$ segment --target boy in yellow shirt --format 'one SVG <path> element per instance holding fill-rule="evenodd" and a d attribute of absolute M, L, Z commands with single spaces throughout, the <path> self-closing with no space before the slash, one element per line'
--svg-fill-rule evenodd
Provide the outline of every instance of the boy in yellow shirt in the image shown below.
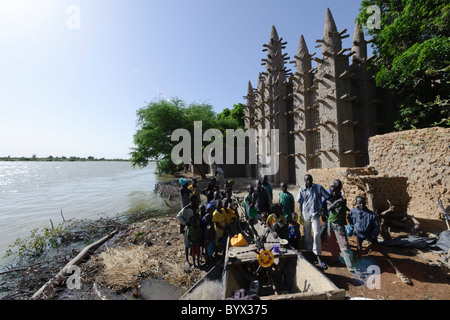
<path fill-rule="evenodd" d="M 193 194 L 197 196 L 198 203 L 201 203 L 200 194 L 200 189 L 197 184 L 197 180 L 196 178 L 192 178 L 192 183 L 188 188 L 191 192 L 191 194 Z"/>
<path fill-rule="evenodd" d="M 226 239 L 225 229 L 226 225 L 226 215 L 224 214 L 223 205 L 221 200 L 217 200 L 215 206 L 216 204 L 216 209 L 213 213 L 212 217 L 212 221 L 214 224 L 216 235 L 215 241 L 216 245 L 216 251 L 217 253 L 219 249 L 222 250 L 224 249 L 224 243 Z"/>
<path fill-rule="evenodd" d="M 269 215 L 266 221 L 267 224 L 270 229 L 274 234 L 274 236 L 286 239 L 288 238 L 288 234 L 285 233 L 288 232 L 286 219 L 282 212 L 282 207 L 281 205 L 277 203 L 278 204 L 273 204 L 271 208 L 272 214 Z"/>

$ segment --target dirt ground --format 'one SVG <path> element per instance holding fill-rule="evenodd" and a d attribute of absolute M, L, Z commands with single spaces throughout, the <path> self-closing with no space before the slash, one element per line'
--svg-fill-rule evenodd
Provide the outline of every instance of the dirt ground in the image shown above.
<path fill-rule="evenodd" d="M 437 265 L 433 266 L 427 265 L 420 255 L 431 260 L 436 258 L 436 254 L 428 252 L 419 252 L 414 249 L 394 248 L 392 247 L 386 248 L 392 262 L 398 270 L 411 280 L 411 284 L 405 284 L 396 274 L 395 270 L 383 255 L 376 251 L 372 251 L 366 246 L 360 259 L 355 260 L 355 266 L 360 265 L 364 267 L 375 265 L 379 267 L 381 276 L 379 282 L 379 287 L 367 275 L 365 279 L 361 279 L 348 271 L 331 253 L 331 244 L 324 242 L 324 255 L 329 267 L 324 273 L 340 288 L 345 289 L 350 297 L 360 297 L 381 300 L 446 300 L 450 299 L 450 279 L 446 272 Z M 356 242 L 351 237 L 349 240 L 352 250 L 356 250 Z"/>
<path fill-rule="evenodd" d="M 184 292 L 192 286 L 205 275 L 207 270 L 203 268 L 197 269 L 192 267 L 186 268 L 183 241 L 183 237 L 180 233 L 178 220 L 173 216 L 153 218 L 132 225 L 108 246 L 112 249 L 109 256 L 98 252 L 82 267 L 85 292 L 80 292 L 75 296 L 67 291 L 59 296 L 60 299 L 111 299 L 114 289 L 120 293 L 113 299 L 148 299 L 149 294 L 138 284 L 144 279 L 155 278 L 175 284 Z M 434 262 L 440 257 L 436 253 L 404 248 L 383 246 L 394 266 L 411 281 L 406 285 L 398 276 L 394 268 L 383 255 L 369 247 L 365 243 L 362 256 L 354 261 L 358 271 L 351 274 L 339 259 L 339 250 L 333 237 L 323 240 L 323 259 L 329 267 L 322 272 L 339 288 L 345 289 L 349 298 L 364 298 L 380 300 L 450 300 L 450 275 Z M 422 231 L 431 234 L 445 230 L 445 222 L 424 220 L 420 222 Z M 234 195 L 241 199 L 246 193 L 246 185 L 255 183 L 254 179 L 235 179 Z M 134 276 L 121 271 L 112 277 L 105 272 L 107 265 L 114 262 L 120 270 L 132 270 L 131 265 L 137 269 Z M 116 258 L 120 248 L 124 248 L 133 259 L 125 256 L 127 268 L 122 268 Z M 368 270 L 372 265 L 379 268 L 380 277 L 376 278 Z M 143 257 L 139 262 L 134 250 L 139 248 L 145 251 Z M 274 201 L 278 201 L 279 188 L 273 188 Z M 355 239 L 350 236 L 349 241 L 352 250 L 356 249 Z M 296 197 L 298 187 L 291 187 L 289 191 Z M 126 289 L 128 283 L 133 283 L 131 292 Z M 179 205 L 175 199 L 167 205 Z M 176 192 L 179 188 L 172 185 L 172 192 Z M 430 260 L 428 265 L 423 258 Z M 143 268 L 144 272 L 139 271 L 138 267 Z M 179 299 L 177 295 L 172 299 Z"/>
<path fill-rule="evenodd" d="M 347 267 L 338 260 L 339 249 L 335 240 L 332 238 L 323 240 L 323 252 L 324 260 L 328 265 L 328 269 L 323 272 L 340 288 L 345 289 L 349 297 L 358 297 L 374 299 L 401 300 L 450 300 L 450 275 L 435 262 L 440 256 L 435 253 L 422 251 L 415 249 L 383 246 L 389 256 L 391 261 L 397 269 L 411 280 L 411 285 L 404 284 L 396 274 L 395 270 L 382 254 L 369 248 L 367 244 L 364 244 L 362 258 L 355 260 L 356 265 L 364 269 L 368 266 L 375 265 L 379 267 L 381 276 L 378 289 L 373 277 L 367 276 L 363 280 L 356 275 L 347 271 Z M 433 234 L 441 232 L 447 229 L 444 221 L 438 220 L 421 220 L 420 232 L 427 234 Z M 234 190 L 237 197 L 243 197 L 246 193 L 246 185 L 255 183 L 255 179 L 236 179 Z M 352 250 L 356 251 L 356 237 L 350 237 L 349 242 Z M 291 186 L 288 190 L 296 197 L 299 187 Z M 273 188 L 274 201 L 278 201 L 279 188 Z M 422 257 L 430 260 L 432 265 L 428 265 Z"/>

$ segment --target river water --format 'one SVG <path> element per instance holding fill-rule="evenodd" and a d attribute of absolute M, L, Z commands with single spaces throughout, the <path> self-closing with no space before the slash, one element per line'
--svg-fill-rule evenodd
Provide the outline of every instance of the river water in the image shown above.
<path fill-rule="evenodd" d="M 133 168 L 128 162 L 0 162 L 0 259 L 9 247 L 18 238 L 26 238 L 34 228 L 51 227 L 50 218 L 55 226 L 63 221 L 63 215 L 66 220 L 73 219 L 95 219 L 105 216 L 113 216 L 117 214 L 151 207 L 164 208 L 166 204 L 162 198 L 154 192 L 155 184 L 163 179 L 154 174 L 155 166 L 154 162 L 144 169 Z"/>

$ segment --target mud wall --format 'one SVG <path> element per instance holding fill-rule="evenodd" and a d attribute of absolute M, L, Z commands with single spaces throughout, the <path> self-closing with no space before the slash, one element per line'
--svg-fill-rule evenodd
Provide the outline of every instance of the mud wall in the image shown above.
<path fill-rule="evenodd" d="M 380 213 L 389 208 L 388 199 L 395 208 L 395 212 L 401 213 L 405 213 L 408 207 L 409 197 L 407 190 L 407 180 L 405 177 L 380 175 L 374 167 L 365 167 L 363 168 L 345 168 L 323 169 L 315 169 L 308 171 L 313 177 L 314 182 L 323 186 L 327 190 L 332 184 L 334 179 L 340 179 L 343 183 L 343 195 L 347 202 L 348 207 L 351 209 L 355 206 L 355 198 L 360 195 L 368 199 L 368 205 L 370 209 Z"/>
<path fill-rule="evenodd" d="M 410 198 L 407 209 L 409 214 L 419 218 L 438 219 L 443 212 L 438 205 L 438 199 L 442 201 L 445 209 L 450 213 L 450 129 L 440 128 L 429 128 L 399 132 L 376 136 L 369 139 L 369 151 L 370 165 L 376 168 L 379 175 L 403 177 L 407 178 L 406 190 Z"/>

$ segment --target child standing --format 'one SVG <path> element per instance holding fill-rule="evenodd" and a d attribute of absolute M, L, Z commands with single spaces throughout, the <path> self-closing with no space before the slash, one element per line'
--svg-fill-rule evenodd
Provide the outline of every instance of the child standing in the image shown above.
<path fill-rule="evenodd" d="M 192 254 L 194 268 L 196 267 L 200 268 L 200 255 L 201 247 L 202 233 L 202 229 L 200 224 L 200 220 L 198 216 L 195 216 L 191 224 L 188 228 L 186 232 L 187 238 L 189 239 L 189 243 L 191 248 L 191 256 Z M 196 263 L 196 259 L 197 261 L 197 266 Z"/>
<path fill-rule="evenodd" d="M 184 235 L 185 256 L 186 262 L 186 267 L 189 267 L 189 256 L 188 252 L 191 247 L 191 244 L 187 234 L 187 228 L 191 228 L 194 218 L 199 217 L 197 212 L 198 208 L 197 198 L 195 195 L 191 195 L 189 204 L 182 209 L 176 216 L 180 223 L 180 233 Z"/>
<path fill-rule="evenodd" d="M 204 241 L 205 253 L 206 266 L 208 270 L 212 265 L 213 259 L 213 255 L 215 251 L 215 234 L 214 225 L 212 221 L 212 215 L 209 213 L 207 213 L 204 218 Z"/>
<path fill-rule="evenodd" d="M 258 213 L 255 207 L 254 194 L 254 188 L 252 185 L 248 185 L 247 188 L 248 193 L 244 198 L 244 208 L 246 217 L 248 220 L 257 218 Z"/>
<path fill-rule="evenodd" d="M 279 201 L 282 206 L 282 210 L 286 220 L 289 223 L 292 217 L 292 213 L 294 212 L 295 208 L 295 201 L 294 197 L 288 190 L 288 184 L 286 183 L 282 183 L 281 186 L 282 191 L 279 194 Z"/>
<path fill-rule="evenodd" d="M 225 228 L 226 224 L 225 215 L 223 212 L 223 205 L 221 200 L 217 200 L 216 203 L 216 209 L 213 214 L 212 217 L 212 222 L 214 223 L 215 233 L 215 238 L 216 252 L 223 251 L 224 249 L 224 244 L 226 240 Z"/>
<path fill-rule="evenodd" d="M 199 208 L 199 213 L 200 225 L 202 229 L 201 247 L 201 251 L 202 255 L 205 255 L 204 238 L 203 240 L 204 231 L 205 225 L 204 227 L 205 222 L 205 218 L 207 211 L 206 212 L 206 207 L 203 203 Z"/>
<path fill-rule="evenodd" d="M 349 271 L 353 270 L 352 263 L 353 265 L 353 257 L 352 252 L 349 246 L 347 237 L 345 229 L 346 221 L 346 214 L 347 210 L 346 201 L 342 196 L 339 189 L 339 188 L 332 186 L 329 188 L 331 197 L 326 201 L 329 214 L 327 222 L 328 224 L 327 230 L 329 235 L 333 231 L 336 237 L 338 244 L 346 265 Z"/>
<path fill-rule="evenodd" d="M 301 234 L 300 231 L 300 225 L 297 220 L 298 218 L 297 214 L 293 212 L 291 220 L 290 219 L 288 227 L 289 229 L 289 237 L 288 241 L 290 246 L 297 250 L 299 250 L 299 243 Z"/>

